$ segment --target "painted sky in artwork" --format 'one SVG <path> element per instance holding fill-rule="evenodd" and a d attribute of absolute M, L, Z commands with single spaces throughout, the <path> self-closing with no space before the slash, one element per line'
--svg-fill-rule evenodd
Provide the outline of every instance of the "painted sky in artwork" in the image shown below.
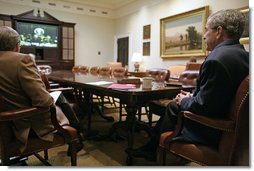
<path fill-rule="evenodd" d="M 195 26 L 196 29 L 199 34 L 202 34 L 203 30 L 202 15 L 197 15 L 199 16 L 192 16 L 185 18 L 173 21 L 167 22 L 165 26 L 165 32 L 166 42 L 169 38 L 172 41 L 174 41 L 174 39 L 178 39 L 181 34 L 187 34 L 187 33 L 186 29 L 190 26 Z"/>

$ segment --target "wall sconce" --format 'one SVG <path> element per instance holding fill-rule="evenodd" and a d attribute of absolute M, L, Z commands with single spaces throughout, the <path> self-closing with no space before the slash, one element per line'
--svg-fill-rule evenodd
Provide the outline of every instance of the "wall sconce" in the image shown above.
<path fill-rule="evenodd" d="M 140 62 L 142 62 L 143 58 L 141 54 L 142 53 L 135 52 L 134 54 L 133 52 L 132 58 L 132 62 L 134 62 L 134 68 L 135 68 L 134 72 L 139 72 Z"/>

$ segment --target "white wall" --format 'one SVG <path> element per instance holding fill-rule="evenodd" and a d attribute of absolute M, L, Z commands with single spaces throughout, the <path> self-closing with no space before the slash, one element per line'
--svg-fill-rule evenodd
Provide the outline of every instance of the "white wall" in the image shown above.
<path fill-rule="evenodd" d="M 107 62 L 116 60 L 116 44 L 115 42 L 117 38 L 125 36 L 130 36 L 130 40 L 129 61 L 132 53 L 137 51 L 142 52 L 142 46 L 143 40 L 142 38 L 144 25 L 151 24 L 151 49 L 150 56 L 145 56 L 141 69 L 151 68 L 156 67 L 167 68 L 172 65 L 185 64 L 188 58 L 170 58 L 166 60 L 162 60 L 160 57 L 160 19 L 177 14 L 208 5 L 211 13 L 215 12 L 221 9 L 232 8 L 239 8 L 249 6 L 249 0 L 190 0 L 178 0 L 153 0 L 154 4 L 153 6 L 145 7 L 138 11 L 130 15 L 115 19 L 103 18 L 61 11 L 49 9 L 44 10 L 61 21 L 76 23 L 75 30 L 75 64 L 85 64 L 89 66 L 97 65 L 102 66 L 106 64 Z M 22 5 L 16 5 L 12 3 L 1 2 L 0 7 L 0 14 L 15 15 L 34 9 L 35 8 L 26 4 Z M 120 14 L 120 13 L 128 10 L 133 11 L 134 8 L 131 6 L 116 10 L 116 14 Z M 133 63 L 129 62 L 129 70 L 134 70 Z M 203 61 L 204 58 L 199 58 L 198 61 Z M 102 55 L 97 55 L 99 50 Z"/>
<path fill-rule="evenodd" d="M 139 11 L 130 15 L 126 16 L 116 19 L 116 36 L 126 33 L 129 33 L 132 37 L 131 47 L 132 51 L 129 58 L 129 70 L 134 70 L 133 64 L 130 59 L 133 52 L 142 52 L 142 45 L 143 41 L 142 34 L 142 30 L 144 25 L 151 24 L 151 47 L 150 56 L 145 56 L 142 65 L 142 69 L 144 70 L 148 68 L 160 67 L 161 68 L 167 68 L 172 65 L 185 64 L 188 58 L 170 58 L 163 60 L 160 56 L 160 19 L 163 18 L 195 9 L 205 6 L 209 5 L 210 14 L 222 9 L 231 8 L 238 8 L 245 7 L 249 5 L 249 1 L 247 0 L 193 0 L 192 0 L 190 4 L 190 0 L 165 0 L 158 4 L 151 7 L 144 7 Z M 204 58 L 197 58 L 200 62 L 204 60 Z"/>
<path fill-rule="evenodd" d="M 115 29 L 114 20 L 112 19 L 97 17 L 85 15 L 71 13 L 46 9 L 45 11 L 56 18 L 61 21 L 68 22 L 76 23 L 75 28 L 75 64 L 84 64 L 90 66 L 96 65 L 103 66 L 109 61 L 113 61 L 114 47 L 114 35 Z M 12 4 L 1 2 L 0 9 L 1 14 L 13 15 L 17 15 L 28 11 L 34 9 L 33 7 Z M 102 55 L 98 55 L 98 51 L 100 51 Z"/>

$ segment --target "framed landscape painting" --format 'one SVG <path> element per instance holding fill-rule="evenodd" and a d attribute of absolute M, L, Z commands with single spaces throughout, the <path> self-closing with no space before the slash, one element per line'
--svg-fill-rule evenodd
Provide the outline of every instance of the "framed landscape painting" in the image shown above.
<path fill-rule="evenodd" d="M 244 31 L 240 39 L 240 43 L 243 44 L 249 44 L 249 8 L 247 7 L 245 8 L 240 9 L 241 12 L 245 15 L 246 19 L 245 28 L 244 26 Z"/>
<path fill-rule="evenodd" d="M 177 57 L 204 56 L 208 55 L 205 49 L 205 43 L 203 37 L 205 30 L 205 26 L 209 11 L 209 7 L 205 6 L 200 8 L 183 13 L 160 19 L 160 54 L 162 58 Z"/>

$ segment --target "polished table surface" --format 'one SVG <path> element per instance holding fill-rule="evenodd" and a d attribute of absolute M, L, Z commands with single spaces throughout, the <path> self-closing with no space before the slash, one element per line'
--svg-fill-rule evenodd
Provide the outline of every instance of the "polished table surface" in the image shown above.
<path fill-rule="evenodd" d="M 95 76 L 90 74 L 86 74 L 74 73 L 71 71 L 62 70 L 64 71 L 55 71 L 51 73 L 48 77 L 52 80 L 58 82 L 67 84 L 73 86 L 83 88 L 92 92 L 101 93 L 104 95 L 108 95 L 119 98 L 125 103 L 131 105 L 140 104 L 144 104 L 149 101 L 152 100 L 164 98 L 173 98 L 182 88 L 179 83 L 176 84 L 164 83 L 171 86 L 160 86 L 163 84 L 158 83 L 154 83 L 152 89 L 143 89 L 141 84 L 136 84 L 136 88 L 124 89 L 117 89 L 107 88 L 114 83 L 118 83 L 118 79 L 111 77 L 105 77 Z M 100 82 L 108 82 L 108 84 L 103 84 L 99 85 Z M 127 77 L 123 79 L 130 79 L 133 77 Z"/>
<path fill-rule="evenodd" d="M 105 77 L 95 76 L 90 74 L 86 74 L 74 73 L 72 71 L 68 71 L 64 70 L 65 71 L 55 71 L 48 75 L 49 79 L 72 87 L 81 89 L 89 95 L 85 97 L 89 98 L 91 94 L 106 95 L 120 99 L 123 104 L 126 104 L 127 117 L 125 122 L 128 126 L 128 151 L 131 151 L 133 148 L 133 134 L 134 128 L 137 123 L 136 115 L 138 108 L 138 106 L 142 106 L 148 103 L 149 101 L 158 99 L 167 98 L 174 98 L 179 91 L 183 88 L 178 85 L 170 84 L 170 86 L 163 86 L 166 84 L 160 84 L 154 83 L 152 89 L 143 89 L 141 84 L 136 84 L 136 88 L 124 89 L 113 89 L 108 87 L 112 84 L 118 83 L 118 79 L 111 77 Z M 127 160 L 128 165 L 132 164 L 133 157 L 128 153 Z M 130 79 L 130 77 L 123 79 Z M 99 83 L 106 83 L 100 85 Z"/>

